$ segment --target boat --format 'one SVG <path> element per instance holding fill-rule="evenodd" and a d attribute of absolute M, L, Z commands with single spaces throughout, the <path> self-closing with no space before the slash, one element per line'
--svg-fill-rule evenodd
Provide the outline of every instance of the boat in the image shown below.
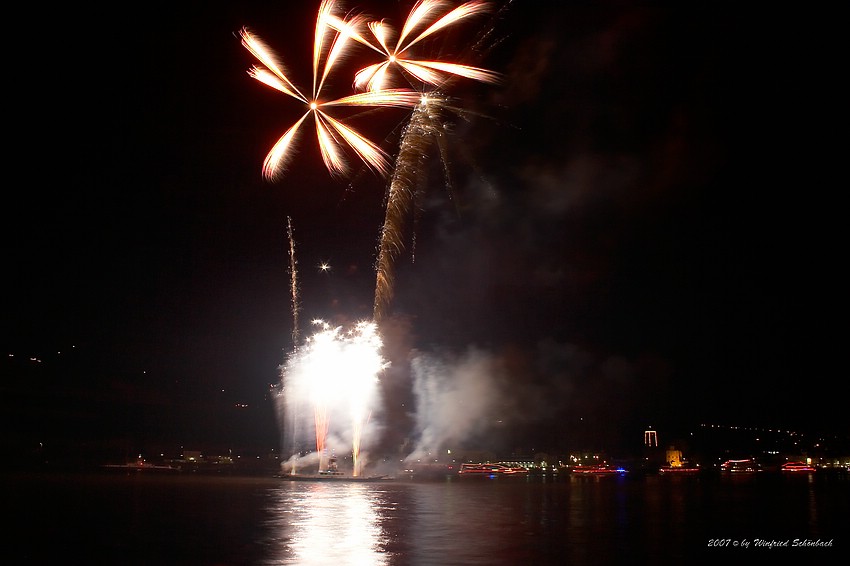
<path fill-rule="evenodd" d="M 349 475 L 341 473 L 327 474 L 318 473 L 316 474 L 307 474 L 289 473 L 279 474 L 274 476 L 284 480 L 295 481 L 328 482 L 353 482 L 357 483 L 370 482 L 380 482 L 391 481 L 395 478 L 386 475 L 372 476 L 357 476 Z"/>
<path fill-rule="evenodd" d="M 755 473 L 763 471 L 762 465 L 751 459 L 733 459 L 726 461 L 720 465 L 720 470 L 723 472 L 739 474 L 737 473 Z"/>
<path fill-rule="evenodd" d="M 569 468 L 572 474 L 595 475 L 619 475 L 627 473 L 627 470 L 621 467 L 614 467 L 607 464 L 600 464 L 596 465 L 581 465 L 573 466 Z"/>
<path fill-rule="evenodd" d="M 803 472 L 815 472 L 816 470 L 814 467 L 804 462 L 789 462 L 782 465 L 780 469 L 784 472 L 790 472 L 794 473 Z"/>
<path fill-rule="evenodd" d="M 698 467 L 686 467 L 682 466 L 678 467 L 667 466 L 663 466 L 658 470 L 661 475 L 692 475 L 699 474 L 702 470 Z"/>
<path fill-rule="evenodd" d="M 104 469 L 113 470 L 147 472 L 177 472 L 181 471 L 180 468 L 169 465 L 161 465 L 149 463 L 143 459 L 131 462 L 127 462 L 122 464 L 106 464 L 102 466 Z"/>
<path fill-rule="evenodd" d="M 365 482 L 388 481 L 394 478 L 385 475 L 375 476 L 368 476 L 350 475 L 338 469 L 337 458 L 332 456 L 328 461 L 327 467 L 318 471 L 316 474 L 302 474 L 294 472 L 278 474 L 276 477 L 283 479 L 295 481 L 310 481 L 325 482 L 329 481 L 356 482 Z"/>
<path fill-rule="evenodd" d="M 319 476 L 332 477 L 342 476 L 346 475 L 342 472 L 338 470 L 334 469 L 331 469 L 327 470 L 320 470 L 318 473 Z"/>
<path fill-rule="evenodd" d="M 504 464 L 494 463 L 462 463 L 458 474 L 461 475 L 520 475 L 529 473 L 526 468 L 518 466 L 508 466 Z"/>

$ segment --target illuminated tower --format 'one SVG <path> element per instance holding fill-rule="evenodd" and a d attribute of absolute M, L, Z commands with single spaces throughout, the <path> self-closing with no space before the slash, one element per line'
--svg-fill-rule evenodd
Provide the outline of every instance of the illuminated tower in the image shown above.
<path fill-rule="evenodd" d="M 657 447 L 658 445 L 657 436 L 657 432 L 653 430 L 646 430 L 644 433 L 644 443 L 646 447 Z"/>

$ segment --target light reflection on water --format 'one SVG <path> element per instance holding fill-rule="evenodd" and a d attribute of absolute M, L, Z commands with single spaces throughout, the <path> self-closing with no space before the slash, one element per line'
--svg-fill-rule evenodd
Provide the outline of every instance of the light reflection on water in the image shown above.
<path fill-rule="evenodd" d="M 600 563 L 612 558 L 624 544 L 633 545 L 631 529 L 642 529 L 644 521 L 636 522 L 630 513 L 622 479 L 610 478 L 605 487 L 592 480 L 545 485 L 532 481 L 452 481 L 432 483 L 389 482 L 382 484 L 286 482 L 274 490 L 271 498 L 267 564 L 315 566 L 336 565 L 456 564 L 490 566 L 524 564 L 560 564 L 565 559 L 577 564 Z"/>
<path fill-rule="evenodd" d="M 778 474 L 747 477 L 669 477 L 525 479 L 417 482 L 397 481 L 374 483 L 283 481 L 279 479 L 135 474 L 24 474 L 8 478 L 3 508 L 9 520 L 4 554 L 30 564 L 96 564 L 201 566 L 270 565 L 488 566 L 549 565 L 593 566 L 667 562 L 724 563 L 747 555 L 729 549 L 707 548 L 709 539 L 836 539 L 833 551 L 840 552 L 850 528 L 850 477 L 817 474 L 787 477 Z"/>
<path fill-rule="evenodd" d="M 274 558 L 270 563 L 314 566 L 347 564 L 380 566 L 388 563 L 382 548 L 386 542 L 378 511 L 388 505 L 382 499 L 383 492 L 365 484 L 351 483 L 285 483 L 274 493 L 272 506 L 273 518 L 270 523 L 273 533 L 286 533 L 283 538 L 272 540 Z"/>
<path fill-rule="evenodd" d="M 272 515 L 263 541 L 265 564 L 310 566 L 337 565 L 429 565 L 512 566 L 518 564 L 616 564 L 637 555 L 653 561 L 706 555 L 707 540 L 719 537 L 794 537 L 833 536 L 830 522 L 847 499 L 847 482 L 831 487 L 781 479 L 736 481 L 649 477 L 635 481 L 608 477 L 600 481 L 570 480 L 551 483 L 536 481 L 477 481 L 354 483 L 284 482 L 269 492 L 267 511 Z"/>

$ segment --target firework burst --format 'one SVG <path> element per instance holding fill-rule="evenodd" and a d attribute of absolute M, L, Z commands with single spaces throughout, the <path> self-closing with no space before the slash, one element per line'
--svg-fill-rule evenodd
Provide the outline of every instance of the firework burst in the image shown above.
<path fill-rule="evenodd" d="M 378 93 L 386 88 L 389 71 L 395 66 L 415 78 L 418 82 L 435 87 L 440 86 L 450 77 L 457 76 L 494 84 L 500 80 L 499 74 L 486 69 L 451 62 L 413 58 L 410 52 L 413 46 L 443 29 L 478 14 L 487 12 L 492 8 L 488 2 L 470 1 L 445 12 L 446 3 L 441 0 L 419 0 L 411 10 L 400 32 L 391 46 L 391 39 L 396 33 L 385 21 L 372 21 L 367 24 L 373 40 L 368 39 L 358 32 L 353 22 L 346 22 L 330 15 L 327 21 L 330 26 L 381 54 L 385 60 L 362 69 L 355 74 L 355 89 Z"/>
<path fill-rule="evenodd" d="M 418 102 L 418 93 L 405 89 L 391 89 L 361 93 L 327 101 L 322 99 L 322 90 L 326 79 L 352 44 L 352 33 L 366 21 L 358 15 L 346 20 L 333 15 L 335 3 L 331 0 L 323 0 L 319 9 L 316 24 L 313 51 L 313 82 L 310 96 L 306 96 L 288 77 L 282 64 L 272 50 L 258 37 L 244 27 L 240 32 L 242 44 L 263 66 L 253 66 L 247 73 L 253 78 L 304 104 L 306 108 L 304 113 L 279 139 L 264 160 L 263 175 L 271 180 L 285 170 L 292 157 L 294 145 L 302 125 L 311 116 L 315 124 L 318 143 L 325 166 L 333 174 L 345 174 L 349 168 L 344 153 L 346 146 L 370 168 L 384 175 L 388 174 L 390 167 L 388 157 L 382 149 L 352 128 L 329 114 L 328 110 L 334 107 L 414 107 Z M 336 22 L 334 28 L 329 25 L 330 21 Z"/>
<path fill-rule="evenodd" d="M 363 429 L 377 403 L 377 389 L 378 377 L 387 364 L 380 354 L 382 343 L 374 322 L 361 322 L 346 331 L 339 327 L 333 327 L 318 319 L 314 324 L 319 330 L 307 339 L 303 348 L 293 354 L 282 369 L 282 378 L 285 408 L 290 414 L 290 423 L 292 432 L 303 428 L 296 424 L 307 420 L 307 415 L 312 413 L 312 426 L 307 428 L 315 429 L 315 445 L 319 460 L 319 471 L 325 468 L 328 436 L 332 433 L 337 438 L 347 438 L 352 450 L 354 476 L 361 472 L 360 456 Z M 330 417 L 347 412 L 351 420 L 333 424 Z M 291 439 L 293 447 L 298 443 Z"/>
<path fill-rule="evenodd" d="M 269 180 L 283 172 L 292 158 L 294 144 L 304 123 L 312 118 L 323 162 L 332 175 L 345 174 L 349 168 L 344 155 L 349 149 L 371 169 L 391 177 L 387 194 L 385 220 L 380 237 L 373 322 L 360 323 L 346 334 L 319 321 L 322 329 L 299 347 L 298 322 L 299 306 L 294 241 L 290 221 L 288 226 L 293 317 L 293 353 L 281 368 L 280 408 L 289 421 L 292 455 L 301 453 L 296 431 L 309 429 L 315 432 L 315 449 L 322 471 L 329 435 L 340 435 L 339 425 L 333 417 L 346 409 L 351 415 L 349 431 L 355 475 L 359 474 L 361 442 L 364 428 L 376 403 L 378 374 L 387 365 L 380 356 L 381 343 L 376 324 L 383 317 L 393 295 L 393 264 L 404 248 L 404 228 L 415 201 L 415 191 L 432 142 L 443 150 L 446 127 L 444 112 L 450 109 L 444 96 L 436 92 L 455 76 L 491 83 L 499 81 L 498 73 L 453 62 L 413 59 L 409 49 L 439 31 L 490 8 L 487 2 L 471 1 L 446 12 L 446 2 L 435 0 L 420 0 L 411 11 L 395 43 L 390 47 L 391 28 L 382 22 L 367 23 L 363 16 L 340 17 L 334 14 L 334 0 L 323 0 L 318 10 L 312 58 L 313 81 L 309 97 L 293 83 L 273 52 L 254 34 L 244 28 L 240 32 L 243 46 L 262 64 L 248 70 L 251 77 L 306 105 L 303 115 L 288 128 L 264 159 L 263 174 Z M 397 107 L 413 109 L 404 130 L 393 169 L 387 154 L 357 131 L 328 114 L 334 107 Z M 323 85 L 345 52 L 358 42 L 380 53 L 385 60 L 357 72 L 354 85 L 364 92 L 326 102 L 322 96 Z M 393 66 L 435 92 L 425 95 L 410 89 L 385 88 Z"/>

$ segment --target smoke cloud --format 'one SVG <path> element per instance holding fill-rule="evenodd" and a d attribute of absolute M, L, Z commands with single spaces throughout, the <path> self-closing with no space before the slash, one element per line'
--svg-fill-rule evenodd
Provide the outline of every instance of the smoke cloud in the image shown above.
<path fill-rule="evenodd" d="M 415 428 L 417 442 L 408 459 L 420 459 L 439 450 L 486 433 L 499 419 L 500 388 L 498 384 L 504 375 L 503 368 L 490 356 L 478 349 L 471 349 L 458 357 L 442 358 L 433 354 L 420 353 L 414 357 L 411 364 L 413 393 L 416 401 Z"/>

